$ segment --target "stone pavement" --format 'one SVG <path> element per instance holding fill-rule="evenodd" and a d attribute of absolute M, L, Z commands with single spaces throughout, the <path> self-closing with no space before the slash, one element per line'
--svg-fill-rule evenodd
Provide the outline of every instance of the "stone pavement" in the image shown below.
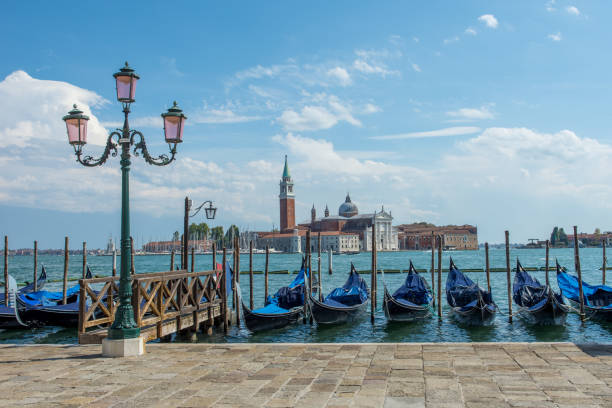
<path fill-rule="evenodd" d="M 0 345 L 0 406 L 90 407 L 236 407 L 240 406 L 289 407 L 464 407 L 612 407 L 612 346 L 598 345 L 579 346 L 569 343 L 344 344 L 173 344 L 147 344 L 147 354 L 139 358 L 108 359 L 100 356 L 101 346 L 47 345 L 24 346 Z"/>

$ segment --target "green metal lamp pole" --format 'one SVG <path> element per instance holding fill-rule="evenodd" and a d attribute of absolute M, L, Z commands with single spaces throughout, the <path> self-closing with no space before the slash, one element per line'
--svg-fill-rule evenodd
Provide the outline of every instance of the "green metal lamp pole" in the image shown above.
<path fill-rule="evenodd" d="M 99 166 L 105 163 L 111 154 L 115 158 L 118 153 L 117 146 L 121 147 L 120 163 L 122 174 L 121 242 L 121 255 L 119 293 L 119 305 L 115 315 L 115 319 L 108 332 L 108 338 L 114 340 L 136 338 L 140 335 L 140 330 L 134 318 L 134 314 L 131 302 L 132 293 L 130 223 L 129 206 L 129 175 L 131 160 L 130 150 L 133 146 L 133 156 L 141 155 L 147 163 L 158 166 L 165 166 L 174 161 L 176 153 L 176 145 L 182 142 L 183 129 L 186 117 L 176 103 L 165 113 L 161 115 L 164 121 L 165 139 L 169 146 L 170 156 L 163 154 L 155 158 L 150 156 L 142 133 L 129 127 L 128 116 L 130 112 L 130 104 L 134 102 L 136 84 L 139 77 L 127 63 L 114 76 L 116 80 L 117 98 L 123 105 L 124 121 L 123 129 L 115 129 L 108 137 L 105 149 L 101 157 L 95 160 L 92 156 L 83 156 L 82 147 L 87 143 L 87 122 L 90 118 L 82 113 L 76 106 L 63 119 L 66 123 L 69 142 L 74 148 L 77 161 L 83 165 L 89 167 Z M 134 139 L 138 136 L 138 142 Z"/>

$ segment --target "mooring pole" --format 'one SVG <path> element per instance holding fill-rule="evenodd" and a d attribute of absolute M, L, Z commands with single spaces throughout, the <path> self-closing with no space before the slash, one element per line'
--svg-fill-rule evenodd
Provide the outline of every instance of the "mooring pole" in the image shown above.
<path fill-rule="evenodd" d="M 509 231 L 505 230 L 505 239 L 506 261 L 507 283 L 507 290 L 508 304 L 509 314 L 508 321 L 512 324 L 512 309 L 511 286 L 511 272 L 510 263 L 509 240 Z"/>
<path fill-rule="evenodd" d="M 486 266 L 486 270 L 487 288 L 488 292 L 491 292 L 490 277 L 490 270 L 489 251 L 489 246 L 487 241 L 485 244 L 485 250 Z"/>
<path fill-rule="evenodd" d="M 602 258 L 603 263 L 602 268 L 602 285 L 605 285 L 606 283 L 606 257 L 606 239 L 605 237 L 602 241 L 603 259 Z"/>
<path fill-rule="evenodd" d="M 376 288 L 375 284 L 376 276 L 377 264 L 376 249 L 376 228 L 374 220 L 372 223 L 372 230 L 371 262 L 371 321 L 373 324 L 375 320 L 376 302 Z"/>
<path fill-rule="evenodd" d="M 8 300 L 9 302 L 8 295 L 8 236 L 5 235 L 4 240 L 4 300 L 5 306 L 8 306 Z"/>
<path fill-rule="evenodd" d="M 321 291 L 321 239 L 321 235 L 319 231 L 318 234 L 318 238 L 317 236 L 318 246 L 318 268 L 317 272 L 318 280 L 318 286 L 319 300 L 322 301 L 323 299 Z"/>
<path fill-rule="evenodd" d="M 37 268 L 38 248 L 37 242 L 36 240 L 34 241 L 33 266 L 34 266 L 33 275 L 34 291 L 36 292 L 38 288 L 37 285 Z"/>
<path fill-rule="evenodd" d="M 117 270 L 116 266 L 117 252 L 116 248 L 113 252 L 112 257 L 112 276 L 115 277 L 116 275 Z"/>
<path fill-rule="evenodd" d="M 264 280 L 264 305 L 268 297 L 268 288 L 269 260 L 269 245 L 266 245 L 265 252 L 265 259 Z"/>
<path fill-rule="evenodd" d="M 191 271 L 192 273 L 195 272 L 195 249 L 193 246 L 191 249 Z"/>
<path fill-rule="evenodd" d="M 442 236 L 437 236 L 438 244 L 438 290 L 437 294 L 438 302 L 437 301 L 438 315 L 439 319 L 443 318 L 442 317 L 441 297 L 442 287 L 442 276 L 441 278 L 442 270 Z"/>
<path fill-rule="evenodd" d="M 304 325 L 307 321 L 307 307 L 310 297 L 311 285 L 312 281 L 311 280 L 312 272 L 310 268 L 310 263 L 309 259 L 310 255 L 310 229 L 306 231 L 306 269 L 308 274 L 305 280 L 305 296 L 304 305 L 305 305 L 303 321 Z"/>
<path fill-rule="evenodd" d="M 253 310 L 254 306 L 254 291 L 253 286 L 254 282 L 253 271 L 253 242 L 251 239 L 249 242 L 249 276 L 250 298 L 250 309 Z"/>
<path fill-rule="evenodd" d="M 332 275 L 332 252 L 330 248 L 328 248 L 328 274 L 331 275 Z"/>
<path fill-rule="evenodd" d="M 190 204 L 188 195 L 186 196 L 184 202 L 184 219 L 183 232 L 181 266 L 186 273 L 188 269 L 188 252 L 189 230 L 188 226 L 189 218 Z"/>
<path fill-rule="evenodd" d="M 174 271 L 175 253 L 174 249 L 172 249 L 170 257 L 170 271 Z"/>
<path fill-rule="evenodd" d="M 550 241 L 546 239 L 546 245 L 545 250 L 546 248 L 545 255 L 545 280 L 546 286 L 550 286 L 549 277 L 549 259 Z"/>
<path fill-rule="evenodd" d="M 87 258 L 87 246 L 85 241 L 84 240 L 83 245 L 82 270 L 82 279 L 85 279 L 86 274 Z"/>
<path fill-rule="evenodd" d="M 67 294 L 68 274 L 69 252 L 69 239 L 66 235 L 65 240 L 64 263 L 63 287 L 63 304 L 67 304 Z"/>
<path fill-rule="evenodd" d="M 431 285 L 432 295 L 434 295 L 434 300 L 433 298 L 434 306 L 434 308 L 436 303 L 435 294 L 435 260 L 434 262 L 435 254 L 435 244 L 434 231 L 432 231 L 431 234 Z"/>
<path fill-rule="evenodd" d="M 223 318 L 223 330 L 226 335 L 228 331 L 228 316 L 227 309 L 228 311 L 227 298 L 227 274 L 226 261 L 227 263 L 226 256 L 226 249 L 227 248 L 223 247 L 222 266 L 221 278 L 222 286 L 222 302 L 223 308 L 222 312 Z"/>
<path fill-rule="evenodd" d="M 574 242 L 575 264 L 575 268 L 578 276 L 579 286 L 580 313 L 580 317 L 583 322 L 585 320 L 584 307 L 584 300 L 582 280 L 580 263 L 579 250 L 578 239 L 577 226 L 574 226 Z"/>
<path fill-rule="evenodd" d="M 236 260 L 237 256 L 236 251 L 235 238 L 232 243 L 232 247 L 233 251 L 232 256 L 233 256 L 232 261 L 233 266 L 232 283 L 232 309 L 236 311 L 237 297 L 236 284 L 237 280 L 236 275 L 237 275 L 236 270 Z"/>
<path fill-rule="evenodd" d="M 216 242 L 213 242 L 212 245 L 212 268 L 213 270 L 217 270 L 216 255 L 217 248 L 216 247 Z"/>
<path fill-rule="evenodd" d="M 239 284 L 240 280 L 240 249 L 239 236 L 235 236 L 235 249 L 236 257 L 235 274 L 234 272 L 235 278 L 235 282 Z M 239 288 L 236 284 L 236 324 L 238 328 L 240 325 L 240 305 L 241 307 L 240 297 L 241 293 L 238 292 Z"/>

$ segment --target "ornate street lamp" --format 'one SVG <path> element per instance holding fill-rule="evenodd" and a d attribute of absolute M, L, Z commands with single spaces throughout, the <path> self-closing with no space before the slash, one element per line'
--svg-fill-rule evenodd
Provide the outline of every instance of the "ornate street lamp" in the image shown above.
<path fill-rule="evenodd" d="M 132 293 L 130 272 L 131 268 L 131 254 L 129 204 L 129 173 L 131 161 L 130 150 L 133 146 L 133 156 L 142 156 L 147 163 L 158 166 L 166 166 L 175 160 L 177 144 L 182 142 L 183 129 L 186 117 L 176 103 L 167 112 L 163 114 L 165 139 L 169 146 L 170 156 L 163 154 L 158 157 L 150 156 L 142 133 L 129 127 L 128 118 L 130 111 L 130 104 L 135 101 L 136 84 L 140 77 L 134 71 L 127 63 L 114 75 L 116 82 L 117 100 L 122 103 L 124 116 L 123 129 L 117 129 L 109 134 L 104 152 L 98 159 L 88 156 L 83 156 L 82 148 L 87 142 L 87 122 L 90 118 L 75 106 L 63 119 L 66 124 L 69 144 L 73 146 L 78 162 L 85 166 L 90 167 L 100 166 L 106 162 L 110 155 L 117 157 L 119 147 L 121 149 L 120 162 L 122 174 L 121 244 L 121 256 L 119 294 L 120 302 L 115 315 L 115 319 L 108 332 L 109 340 L 131 339 L 139 337 L 141 331 L 135 321 L 131 300 Z"/>
<path fill-rule="evenodd" d="M 184 229 L 183 240 L 183 254 L 182 263 L 183 269 L 188 270 L 188 242 L 189 238 L 188 231 L 188 219 L 191 217 L 195 217 L 203 207 L 207 204 L 210 206 L 204 208 L 205 212 L 206 218 L 210 220 L 215 218 L 217 208 L 213 206 L 213 202 L 209 200 L 205 201 L 201 204 L 194 210 L 193 214 L 190 213 L 192 207 L 193 201 L 187 197 L 185 197 Z"/>

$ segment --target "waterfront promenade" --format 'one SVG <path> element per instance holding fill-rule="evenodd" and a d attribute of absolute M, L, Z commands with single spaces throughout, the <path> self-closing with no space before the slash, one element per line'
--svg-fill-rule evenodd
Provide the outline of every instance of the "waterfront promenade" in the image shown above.
<path fill-rule="evenodd" d="M 2 406 L 91 407 L 237 407 L 244 406 L 287 407 L 383 407 L 612 407 L 612 346 L 604 345 L 581 346 L 570 343 L 457 343 L 317 344 L 172 344 L 147 344 L 147 354 L 138 358 L 101 358 L 99 346 L 47 345 L 0 345 L 0 393 Z"/>

